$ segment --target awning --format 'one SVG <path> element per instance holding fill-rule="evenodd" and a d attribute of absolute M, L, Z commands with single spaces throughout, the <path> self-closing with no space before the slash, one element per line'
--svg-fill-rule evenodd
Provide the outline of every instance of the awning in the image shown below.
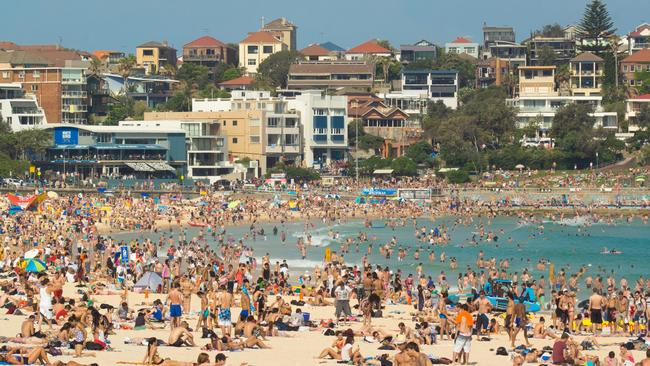
<path fill-rule="evenodd" d="M 168 164 L 164 162 L 148 162 L 147 165 L 149 165 L 149 166 L 157 171 L 175 171 L 176 169 Z"/>
<path fill-rule="evenodd" d="M 374 170 L 373 174 L 377 175 L 386 174 L 391 174 L 393 173 L 393 169 L 378 169 Z"/>
<path fill-rule="evenodd" d="M 75 150 L 84 149 L 88 149 L 91 147 L 88 145 L 55 145 L 55 146 L 48 148 L 51 150 Z"/>
<path fill-rule="evenodd" d="M 123 150 L 166 150 L 166 148 L 162 146 L 153 144 L 101 144 L 99 145 L 94 145 L 93 148 L 100 150 L 114 150 L 118 149 Z"/>
<path fill-rule="evenodd" d="M 155 171 L 154 169 L 145 163 L 125 163 L 125 165 L 136 171 L 151 172 Z"/>

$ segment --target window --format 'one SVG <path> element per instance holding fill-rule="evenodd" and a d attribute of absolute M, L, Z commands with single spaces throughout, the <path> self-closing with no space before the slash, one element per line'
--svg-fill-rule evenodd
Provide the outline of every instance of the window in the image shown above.
<path fill-rule="evenodd" d="M 4 71 L 2 72 L 2 76 L 4 79 L 8 79 L 9 77 L 9 73 L 8 71 Z"/>
<path fill-rule="evenodd" d="M 21 79 L 24 79 L 25 77 L 25 72 L 23 71 L 19 71 L 18 77 Z"/>
<path fill-rule="evenodd" d="M 33 74 L 33 78 L 40 78 L 40 71 L 38 70 L 34 70 L 32 74 Z"/>
<path fill-rule="evenodd" d="M 313 109 L 313 114 L 317 116 L 323 116 L 327 115 L 327 110 L 323 108 L 317 108 Z"/>
<path fill-rule="evenodd" d="M 238 122 L 237 120 L 233 120 L 232 122 L 232 126 L 237 126 Z"/>
<path fill-rule="evenodd" d="M 153 54 L 154 54 L 152 49 L 146 49 L 144 50 L 143 51 L 143 56 L 153 56 Z"/>
<path fill-rule="evenodd" d="M 273 53 L 273 46 L 263 46 L 263 53 L 265 54 L 269 54 Z"/>
<path fill-rule="evenodd" d="M 641 71 L 641 65 L 636 65 L 636 71 L 639 72 Z"/>
<path fill-rule="evenodd" d="M 224 119 L 223 124 L 224 127 L 227 126 L 227 121 L 225 120 Z"/>
<path fill-rule="evenodd" d="M 628 71 L 628 66 L 627 65 L 623 65 L 623 71 L 626 72 Z"/>
<path fill-rule="evenodd" d="M 650 73 L 650 64 L 646 65 L 646 71 L 649 71 Z"/>
<path fill-rule="evenodd" d="M 110 143 L 112 139 L 112 135 L 109 133 L 99 133 L 96 135 L 96 139 L 97 143 Z"/>
<path fill-rule="evenodd" d="M 238 142 L 238 138 L 234 137 L 233 136 L 232 141 L 233 144 L 237 144 Z"/>
<path fill-rule="evenodd" d="M 250 54 L 258 54 L 258 46 L 253 45 L 249 45 L 248 47 L 247 45 L 247 52 Z"/>
<path fill-rule="evenodd" d="M 37 91 L 38 89 L 38 85 L 34 85 L 36 84 L 32 85 L 31 86 L 31 91 Z"/>
<path fill-rule="evenodd" d="M 248 66 L 253 66 L 257 65 L 257 60 L 253 59 L 254 58 L 249 58 L 248 61 Z"/>
<path fill-rule="evenodd" d="M 632 79 L 630 81 L 629 79 L 630 86 L 634 86 L 635 85 L 635 81 L 636 80 Z"/>
<path fill-rule="evenodd" d="M 260 136 L 258 135 L 256 136 L 250 136 L 250 143 L 253 144 L 259 144 L 260 142 Z"/>

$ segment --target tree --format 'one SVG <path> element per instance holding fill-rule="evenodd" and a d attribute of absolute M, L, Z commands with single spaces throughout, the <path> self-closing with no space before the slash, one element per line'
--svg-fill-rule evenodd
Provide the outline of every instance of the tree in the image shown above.
<path fill-rule="evenodd" d="M 348 125 L 348 140 L 350 146 L 354 146 L 356 142 L 357 134 L 359 138 L 360 138 L 366 134 L 364 130 L 363 120 L 358 118 L 354 118 Z"/>
<path fill-rule="evenodd" d="M 405 153 L 405 157 L 407 157 L 417 164 L 423 164 L 429 166 L 431 166 L 433 162 L 433 158 L 431 156 L 434 150 L 432 145 L 425 141 L 420 141 L 411 145 L 406 149 Z"/>
<path fill-rule="evenodd" d="M 636 115 L 635 122 L 638 127 L 645 130 L 650 132 L 650 106 L 647 105 L 647 103 L 643 103 L 643 105 L 640 110 Z"/>
<path fill-rule="evenodd" d="M 582 19 L 578 26 L 578 35 L 581 41 L 581 49 L 584 51 L 590 51 L 599 54 L 605 50 L 606 46 L 601 45 L 601 39 L 617 32 L 612 19 L 608 12 L 606 5 L 600 0 L 591 0 L 586 6 Z"/>
<path fill-rule="evenodd" d="M 439 56 L 434 65 L 434 69 L 445 70 L 453 69 L 459 71 L 459 84 L 461 88 L 466 87 L 474 87 L 475 84 L 476 70 L 475 64 L 457 53 L 444 53 Z"/>
<path fill-rule="evenodd" d="M 544 37 L 552 37 L 559 38 L 564 37 L 564 28 L 560 25 L 557 23 L 553 23 L 555 24 L 550 24 L 544 25 L 542 29 L 535 31 L 535 35 L 541 36 Z"/>
<path fill-rule="evenodd" d="M 359 149 L 364 150 L 373 150 L 376 154 L 384 145 L 384 138 L 377 136 L 369 134 L 364 135 L 359 137 L 359 141 L 358 145 Z"/>
<path fill-rule="evenodd" d="M 221 82 L 235 79 L 242 76 L 243 73 L 241 69 L 237 67 L 231 67 L 226 70 L 225 70 L 221 79 Z"/>
<path fill-rule="evenodd" d="M 185 86 L 195 90 L 203 89 L 210 82 L 209 77 L 209 70 L 206 66 L 189 63 L 185 63 L 178 71 L 175 77 L 181 82 L 186 84 Z"/>
<path fill-rule="evenodd" d="M 128 89 L 128 79 L 131 75 L 137 63 L 135 56 L 131 55 L 121 59 L 118 64 L 118 72 L 122 77 L 124 81 L 123 90 L 125 94 Z"/>
<path fill-rule="evenodd" d="M 541 47 L 541 48 L 538 55 L 538 60 L 539 66 L 551 66 L 555 65 L 556 61 L 556 56 L 555 52 L 550 46 L 546 45 L 545 45 Z"/>
<path fill-rule="evenodd" d="M 589 114 L 593 111 L 589 105 L 572 103 L 562 108 L 556 113 L 551 130 L 551 135 L 555 140 L 555 147 L 560 150 L 571 155 L 570 159 L 576 164 L 584 166 L 594 158 L 597 148 L 597 144 L 595 140 L 594 127 L 595 119 Z"/>
<path fill-rule="evenodd" d="M 303 57 L 298 51 L 281 51 L 271 55 L 259 64 L 257 78 L 275 89 L 280 88 L 285 88 L 287 84 L 287 78 L 290 65 Z"/>
<path fill-rule="evenodd" d="M 392 51 L 394 49 L 388 40 L 377 40 L 377 44 L 382 47 L 384 48 Z"/>
<path fill-rule="evenodd" d="M 89 75 L 95 76 L 99 78 L 101 78 L 101 76 L 104 72 L 106 68 L 104 62 L 97 58 L 93 58 L 90 62 L 88 67 Z"/>
<path fill-rule="evenodd" d="M 399 176 L 413 176 L 417 175 L 417 166 L 415 162 L 411 158 L 403 156 L 392 161 L 391 165 L 390 165 L 394 175 Z"/>

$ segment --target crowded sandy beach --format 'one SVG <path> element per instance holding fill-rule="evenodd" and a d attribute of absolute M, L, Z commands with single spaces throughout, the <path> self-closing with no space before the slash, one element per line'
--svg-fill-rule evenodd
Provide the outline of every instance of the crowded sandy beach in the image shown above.
<path fill-rule="evenodd" d="M 635 256 L 615 247 L 600 253 L 603 269 L 577 262 L 564 267 L 527 249 L 527 242 L 497 225 L 498 220 L 509 220 L 531 240 L 549 239 L 554 225 L 579 239 L 627 224 L 644 231 L 648 220 L 644 202 L 636 202 L 630 211 L 596 202 L 571 206 L 542 201 L 530 202 L 531 212 L 502 199 L 497 202 L 471 200 L 452 193 L 425 200 L 351 199 L 338 196 L 359 187 L 340 185 L 335 188 L 288 187 L 292 195 L 270 194 L 212 191 L 185 197 L 177 192 L 153 195 L 122 192 L 79 194 L 48 192 L 24 196 L 19 210 L 11 199 L 3 199 L 0 238 L 3 243 L 0 255 L 1 364 L 74 365 L 318 365 L 322 364 L 395 365 L 467 364 L 476 365 L 650 365 L 646 324 L 650 313 L 650 278 L 623 275 L 629 268 L 606 272 L 607 258 Z M 372 182 L 377 186 L 430 187 L 434 182 Z M 287 258 L 312 259 L 311 265 L 295 265 Z M 521 259 L 502 254 L 507 250 L 519 251 Z M 459 254 L 471 250 L 475 258 L 469 260 Z M 322 232 L 323 242 L 316 242 L 316 232 Z M 461 228 L 469 233 L 468 238 L 459 236 Z M 646 272 L 642 258 L 638 270 Z M 265 250 L 275 246 L 272 256 Z"/>

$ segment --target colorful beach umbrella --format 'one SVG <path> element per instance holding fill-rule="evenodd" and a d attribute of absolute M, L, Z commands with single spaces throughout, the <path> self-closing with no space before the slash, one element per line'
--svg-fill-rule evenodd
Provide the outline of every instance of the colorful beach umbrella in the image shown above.
<path fill-rule="evenodd" d="M 228 208 L 237 208 L 235 207 L 239 206 L 240 202 L 239 200 L 234 200 L 236 201 L 230 201 L 232 202 L 228 203 Z"/>
<path fill-rule="evenodd" d="M 41 260 L 32 258 L 33 259 L 27 259 L 25 262 L 25 271 L 28 272 L 40 272 L 45 271 L 47 267 L 45 263 Z"/>

